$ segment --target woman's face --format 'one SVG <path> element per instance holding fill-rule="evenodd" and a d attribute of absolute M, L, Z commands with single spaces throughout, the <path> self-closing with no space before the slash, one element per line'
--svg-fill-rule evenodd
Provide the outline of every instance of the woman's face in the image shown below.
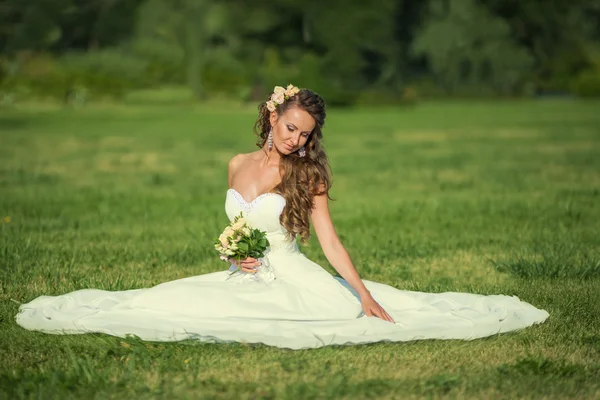
<path fill-rule="evenodd" d="M 276 149 L 284 155 L 288 155 L 296 151 L 305 145 L 309 137 L 315 126 L 315 121 L 309 113 L 298 107 L 291 107 L 278 117 L 277 111 L 271 112 L 270 119 L 273 132 L 273 143 Z"/>

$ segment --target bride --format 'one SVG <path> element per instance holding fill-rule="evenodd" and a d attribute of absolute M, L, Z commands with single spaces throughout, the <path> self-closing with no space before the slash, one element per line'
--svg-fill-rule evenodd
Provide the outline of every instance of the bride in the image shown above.
<path fill-rule="evenodd" d="M 259 116 L 255 126 L 259 151 L 234 156 L 229 163 L 229 188 L 226 193 L 225 210 L 230 220 L 241 213 L 252 227 L 266 231 L 270 246 L 264 258 L 233 261 L 230 269 L 164 283 L 151 288 L 115 292 L 92 289 L 85 289 L 58 296 L 42 296 L 20 306 L 17 323 L 26 329 L 58 334 L 104 333 L 117 336 L 135 335 L 144 340 L 169 341 L 192 339 L 204 342 L 238 342 L 259 343 L 291 349 L 312 348 L 336 344 L 355 344 L 382 341 L 407 341 L 421 339 L 473 339 L 524 328 L 546 320 L 549 314 L 513 296 L 458 293 L 426 293 L 400 290 L 384 284 L 361 279 L 335 231 L 328 209 L 328 194 L 331 184 L 327 157 L 321 146 L 322 132 L 326 114 L 324 101 L 317 93 L 291 86 L 275 88 L 267 101 L 259 106 Z M 308 241 L 311 222 L 326 257 L 342 278 L 335 277 L 305 257 L 298 249 L 296 238 Z"/>

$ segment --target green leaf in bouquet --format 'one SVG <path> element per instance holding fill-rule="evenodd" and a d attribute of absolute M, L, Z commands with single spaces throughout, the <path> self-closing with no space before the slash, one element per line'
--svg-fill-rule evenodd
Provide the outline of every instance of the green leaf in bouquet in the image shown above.
<path fill-rule="evenodd" d="M 238 242 L 238 247 L 241 251 L 246 252 L 250 251 L 249 250 L 249 246 L 246 242 L 242 241 Z"/>
<path fill-rule="evenodd" d="M 241 218 L 243 218 L 243 212 L 240 212 L 240 214 L 234 217 L 234 219 L 232 223 L 232 224 L 236 222 Z"/>

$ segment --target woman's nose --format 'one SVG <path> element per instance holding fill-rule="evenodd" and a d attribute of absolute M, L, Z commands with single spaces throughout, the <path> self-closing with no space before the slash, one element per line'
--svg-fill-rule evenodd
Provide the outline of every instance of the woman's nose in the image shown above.
<path fill-rule="evenodd" d="M 294 144 L 294 146 L 298 146 L 300 139 L 300 135 L 299 134 L 295 135 L 292 139 L 292 140 Z"/>

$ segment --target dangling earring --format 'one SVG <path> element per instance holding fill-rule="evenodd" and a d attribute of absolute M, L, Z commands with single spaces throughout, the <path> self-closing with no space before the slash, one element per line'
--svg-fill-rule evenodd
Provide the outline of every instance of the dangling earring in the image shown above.
<path fill-rule="evenodd" d="M 301 157 L 305 157 L 306 155 L 306 151 L 304 146 L 302 147 L 298 150 L 298 155 Z"/>
<path fill-rule="evenodd" d="M 268 134 L 267 141 L 268 146 L 268 150 L 271 151 L 273 146 L 273 139 L 272 128 L 271 128 Z"/>

